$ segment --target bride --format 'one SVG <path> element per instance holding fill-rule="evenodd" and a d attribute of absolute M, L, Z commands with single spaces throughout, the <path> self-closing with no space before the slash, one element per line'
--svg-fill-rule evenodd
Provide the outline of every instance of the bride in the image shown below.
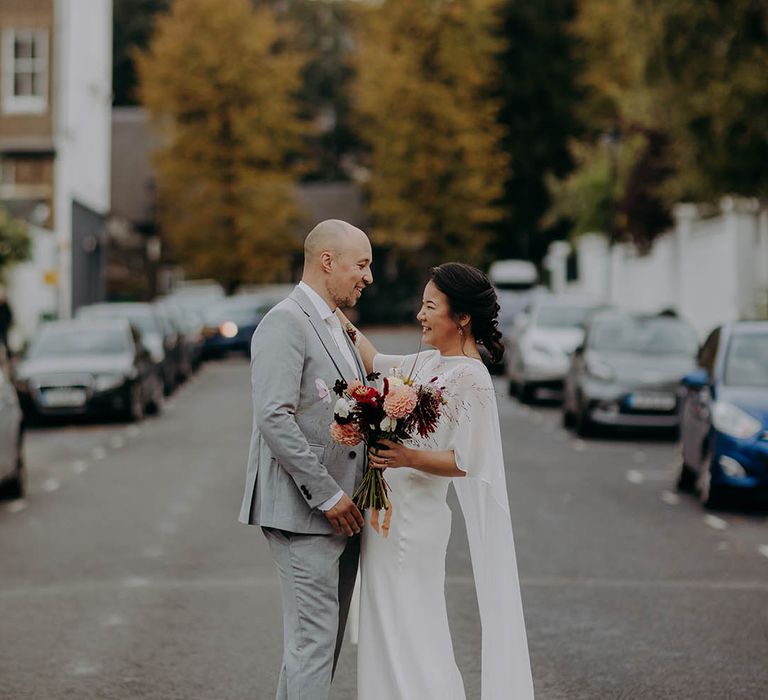
<path fill-rule="evenodd" d="M 534 696 L 507 495 L 499 424 L 493 384 L 476 347 L 481 343 L 497 361 L 503 353 L 496 318 L 499 308 L 491 282 L 477 269 L 461 263 L 447 263 L 432 269 L 417 318 L 422 325 L 424 342 L 435 349 L 408 356 L 382 355 L 357 328 L 357 344 L 368 371 L 388 375 L 395 367 L 421 384 L 439 376 L 447 401 L 434 435 L 400 445 L 387 441 L 369 453 L 369 467 L 385 469 L 394 512 L 388 539 L 365 527 L 362 538 L 358 676 L 358 700 L 466 700 L 463 682 L 454 658 L 444 593 L 446 552 L 452 516 L 445 500 L 449 483 L 454 483 L 466 524 L 482 627 L 482 700 L 531 700 Z"/>

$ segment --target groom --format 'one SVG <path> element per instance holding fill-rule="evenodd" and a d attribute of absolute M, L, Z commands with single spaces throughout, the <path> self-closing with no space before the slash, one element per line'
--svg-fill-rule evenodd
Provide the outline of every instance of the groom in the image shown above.
<path fill-rule="evenodd" d="M 267 314 L 256 329 L 251 344 L 253 424 L 244 497 L 239 521 L 262 527 L 279 572 L 283 611 L 284 636 L 283 659 L 276 700 L 327 700 L 343 636 L 359 559 L 359 535 L 364 519 L 350 497 L 363 475 L 364 449 L 345 447 L 331 441 L 329 429 L 333 416 L 333 394 L 327 391 L 339 379 L 364 381 L 365 373 L 359 354 L 334 314 L 335 308 L 355 306 L 364 288 L 372 283 L 370 242 L 364 232 L 341 220 L 328 220 L 317 225 L 305 239 L 303 279 L 290 295 Z"/>

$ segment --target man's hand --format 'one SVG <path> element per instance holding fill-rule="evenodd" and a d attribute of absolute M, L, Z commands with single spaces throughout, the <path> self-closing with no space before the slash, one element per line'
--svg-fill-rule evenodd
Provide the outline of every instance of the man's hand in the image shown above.
<path fill-rule="evenodd" d="M 363 516 L 357 507 L 348 495 L 344 494 L 338 503 L 332 508 L 324 513 L 325 517 L 328 519 L 337 535 L 343 535 L 350 536 L 359 533 L 364 524 Z"/>

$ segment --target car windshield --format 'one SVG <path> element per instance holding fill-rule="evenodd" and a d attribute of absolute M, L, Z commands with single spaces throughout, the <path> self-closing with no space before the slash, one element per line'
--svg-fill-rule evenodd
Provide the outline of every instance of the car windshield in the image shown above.
<path fill-rule="evenodd" d="M 206 311 L 206 322 L 209 324 L 219 324 L 227 321 L 231 321 L 239 325 L 244 325 L 255 324 L 260 314 L 257 305 L 228 304 L 214 307 Z"/>
<path fill-rule="evenodd" d="M 162 334 L 162 329 L 158 319 L 154 314 L 136 309 L 126 308 L 121 308 L 118 303 L 113 307 L 100 307 L 97 309 L 83 311 L 82 316 L 86 318 L 126 318 L 139 330 L 142 335 L 155 334 Z"/>
<path fill-rule="evenodd" d="M 539 308 L 536 322 L 539 327 L 548 328 L 581 328 L 588 315 L 592 311 L 592 307 L 583 306 L 549 305 L 544 305 Z"/>
<path fill-rule="evenodd" d="M 666 318 L 640 317 L 603 319 L 595 322 L 591 328 L 588 346 L 592 349 L 605 352 L 628 352 L 659 355 L 665 354 L 695 356 L 698 346 L 696 334 L 690 326 L 682 321 Z"/>
<path fill-rule="evenodd" d="M 733 336 L 729 344 L 725 362 L 724 383 L 728 385 L 760 387 L 768 387 L 768 333 L 741 333 Z"/>
<path fill-rule="evenodd" d="M 118 329 L 73 329 L 67 330 L 44 332 L 33 341 L 26 357 L 33 358 L 73 357 L 88 355 L 110 355 L 123 354 L 130 351 L 129 337 L 126 332 Z"/>

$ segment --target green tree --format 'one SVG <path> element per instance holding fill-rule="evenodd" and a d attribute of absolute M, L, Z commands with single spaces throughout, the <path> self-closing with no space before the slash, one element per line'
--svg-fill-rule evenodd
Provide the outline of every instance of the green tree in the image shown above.
<path fill-rule="evenodd" d="M 359 130 L 369 149 L 370 179 L 368 189 L 377 242 L 426 263 L 456 258 L 482 264 L 488 253 L 491 227 L 501 219 L 499 204 L 508 161 L 499 147 L 501 132 L 497 119 L 499 104 L 489 94 L 496 77 L 495 55 L 499 52 L 497 2 L 493 0 L 465 0 L 425 2 L 417 13 L 409 0 L 385 0 L 381 4 L 361 6 L 358 18 L 355 95 Z"/>
<path fill-rule="evenodd" d="M 577 84 L 578 64 L 569 25 L 575 14 L 575 0 L 549 0 L 545 3 L 526 0 L 504 0 L 501 11 L 501 34 L 507 40 L 499 57 L 500 71 L 498 94 L 501 105 L 500 120 L 504 130 L 502 148 L 510 156 L 511 168 L 500 204 L 504 211 L 494 246 L 496 256 L 541 259 L 550 241 L 566 234 L 564 227 L 554 220 L 546 227 L 542 225 L 542 217 L 550 205 L 550 195 L 546 183 L 547 176 L 564 177 L 574 165 L 567 145 L 580 131 L 575 109 L 581 97 Z"/>
<path fill-rule="evenodd" d="M 161 229 L 190 273 L 218 279 L 229 290 L 244 282 L 287 280 L 298 244 L 292 229 L 296 213 L 292 192 L 291 162 L 304 130 L 297 116 L 296 94 L 304 57 L 287 49 L 290 43 L 287 25 L 277 21 L 270 7 L 253 8 L 247 0 L 174 0 L 169 14 L 160 16 L 149 51 L 138 56 L 142 100 L 152 114 L 166 144 L 156 156 Z"/>
<path fill-rule="evenodd" d="M 31 254 L 31 239 L 28 226 L 24 220 L 13 218 L 5 207 L 0 206 L 0 281 L 3 280 L 8 269 L 13 264 L 27 260 Z"/>
<path fill-rule="evenodd" d="M 137 104 L 136 86 L 137 80 L 135 61 L 135 51 L 139 49 L 143 50 L 147 48 L 157 14 L 167 11 L 170 0 L 113 0 L 113 104 L 117 106 L 133 105 Z"/>
<path fill-rule="evenodd" d="M 673 3 L 662 0 L 580 0 L 579 12 L 571 27 L 579 44 L 582 67 L 581 81 L 587 95 L 581 115 L 585 126 L 585 143 L 579 148 L 584 156 L 604 133 L 619 129 L 624 162 L 631 156 L 624 182 L 606 182 L 606 195 L 613 204 L 606 230 L 619 239 L 631 239 L 643 250 L 671 224 L 669 205 L 681 199 L 715 201 L 725 193 L 764 198 L 768 195 L 768 33 L 768 5 L 762 0 L 681 0 Z M 587 188 L 581 198 L 588 210 L 590 200 L 587 182 L 596 185 L 586 174 L 552 186 L 556 197 L 566 198 L 555 203 L 551 215 L 571 209 L 577 232 L 587 213 L 575 214 L 571 205 L 579 199 L 579 182 Z M 589 157 L 582 157 L 579 167 L 587 173 L 599 165 Z"/>

